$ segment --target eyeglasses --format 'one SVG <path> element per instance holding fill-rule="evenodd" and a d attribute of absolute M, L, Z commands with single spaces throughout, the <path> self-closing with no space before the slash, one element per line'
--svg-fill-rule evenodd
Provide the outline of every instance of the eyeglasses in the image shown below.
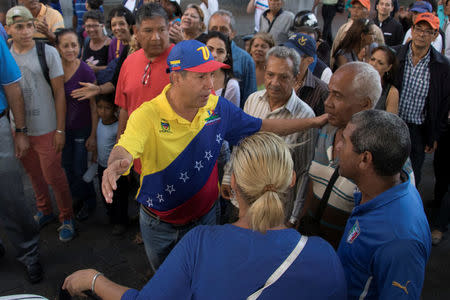
<path fill-rule="evenodd" d="M 151 71 L 151 62 L 149 62 L 146 66 L 144 70 L 144 73 L 142 77 L 142 83 L 143 85 L 147 85 L 148 81 L 150 77 Z"/>
<path fill-rule="evenodd" d="M 429 35 L 427 36 L 434 35 L 435 31 L 433 30 L 426 30 L 419 28 L 415 26 L 414 28 L 413 28 L 416 33 L 420 34 Z"/>
<path fill-rule="evenodd" d="M 88 25 L 84 25 L 84 28 L 89 29 L 95 29 L 101 26 L 101 24 L 90 24 Z"/>

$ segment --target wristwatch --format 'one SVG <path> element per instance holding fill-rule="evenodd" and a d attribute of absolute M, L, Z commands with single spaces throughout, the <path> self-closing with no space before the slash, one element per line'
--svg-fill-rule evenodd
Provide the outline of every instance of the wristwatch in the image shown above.
<path fill-rule="evenodd" d="M 28 128 L 26 127 L 22 127 L 24 128 L 16 128 L 15 131 L 17 133 L 22 133 L 27 134 L 28 132 Z"/>

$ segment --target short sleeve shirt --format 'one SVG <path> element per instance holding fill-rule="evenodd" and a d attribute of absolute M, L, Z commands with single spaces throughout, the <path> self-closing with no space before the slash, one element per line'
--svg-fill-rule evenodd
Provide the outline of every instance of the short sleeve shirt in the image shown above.
<path fill-rule="evenodd" d="M 23 77 L 20 83 L 24 98 L 25 105 L 26 121 L 28 129 L 28 135 L 35 136 L 46 134 L 56 129 L 56 117 L 55 102 L 53 96 L 52 89 L 45 78 L 37 55 L 36 45 L 26 53 L 19 54 L 14 51 L 14 44 L 10 50 L 20 69 Z M 49 77 L 52 79 L 64 75 L 61 60 L 59 54 L 55 48 L 45 44 L 45 56 L 49 71 Z"/>
<path fill-rule="evenodd" d="M 65 28 L 64 27 L 64 21 L 62 15 L 56 10 L 46 5 L 42 4 L 41 5 L 41 9 L 37 17 L 38 21 L 42 21 L 45 19 L 48 25 L 51 32 L 55 32 L 59 29 Z M 46 39 L 45 35 L 42 34 L 36 31 L 34 35 L 35 40 L 36 39 Z"/>
<path fill-rule="evenodd" d="M 20 70 L 10 52 L 5 41 L 0 38 L 0 113 L 4 111 L 8 105 L 7 102 L 6 96 L 4 92 L 3 86 L 11 84 L 20 80 L 21 76 Z"/>
<path fill-rule="evenodd" d="M 168 84 L 161 94 L 151 101 L 145 103 L 130 116 L 124 133 L 117 144 L 126 149 L 133 157 L 141 159 L 142 169 L 137 200 L 160 217 L 164 221 L 176 224 L 183 224 L 200 217 L 208 212 L 218 197 L 218 183 L 217 160 L 224 138 L 231 144 L 235 144 L 242 138 L 259 131 L 262 123 L 261 119 L 249 116 L 233 104 L 224 98 L 211 95 L 206 105 L 200 109 L 192 122 L 183 119 L 174 112 L 166 97 L 166 93 L 170 86 Z"/>
<path fill-rule="evenodd" d="M 143 85 L 143 78 L 145 69 L 149 62 L 149 59 L 145 56 L 143 48 L 128 56 L 124 62 L 121 68 L 116 88 L 116 92 L 115 103 L 122 108 L 128 111 L 128 115 L 129 115 L 144 102 L 151 100 L 160 94 L 163 89 L 169 82 L 169 75 L 166 71 L 167 67 L 167 57 L 173 46 L 171 46 L 165 51 L 151 63 L 150 63 L 148 72 L 150 73 L 147 83 Z"/>

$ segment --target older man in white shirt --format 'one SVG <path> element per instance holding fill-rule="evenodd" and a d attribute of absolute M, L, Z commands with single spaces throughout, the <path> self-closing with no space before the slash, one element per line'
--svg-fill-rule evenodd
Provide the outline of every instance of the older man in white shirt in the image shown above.
<path fill-rule="evenodd" d="M 244 107 L 244 111 L 252 116 L 264 119 L 287 119 L 310 118 L 315 116 L 312 109 L 296 95 L 294 88 L 299 69 L 301 59 L 298 53 L 294 49 L 278 46 L 273 48 L 267 53 L 265 75 L 265 90 L 255 92 L 248 97 Z M 297 222 L 296 217 L 301 208 L 303 201 L 302 197 L 296 197 L 304 194 L 308 177 L 307 171 L 313 157 L 317 130 L 311 129 L 285 136 L 283 138 L 287 143 L 293 145 L 292 153 L 297 180 L 295 187 L 291 189 L 287 197 L 291 197 L 295 199 L 292 211 L 292 216 L 288 221 L 293 224 Z M 230 198 L 230 177 L 231 171 L 228 163 L 227 164 L 222 182 L 222 196 L 225 198 Z"/>

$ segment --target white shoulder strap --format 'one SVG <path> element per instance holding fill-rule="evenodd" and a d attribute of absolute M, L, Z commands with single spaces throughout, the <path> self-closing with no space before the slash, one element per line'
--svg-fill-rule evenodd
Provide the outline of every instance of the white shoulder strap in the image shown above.
<path fill-rule="evenodd" d="M 304 248 L 309 237 L 302 235 L 299 241 L 296 246 L 290 254 L 285 260 L 275 271 L 268 279 L 264 285 L 264 286 L 254 293 L 247 298 L 247 300 L 254 300 L 258 298 L 263 291 L 265 289 L 274 283 L 279 279 L 295 260 L 297 258 Z"/>

